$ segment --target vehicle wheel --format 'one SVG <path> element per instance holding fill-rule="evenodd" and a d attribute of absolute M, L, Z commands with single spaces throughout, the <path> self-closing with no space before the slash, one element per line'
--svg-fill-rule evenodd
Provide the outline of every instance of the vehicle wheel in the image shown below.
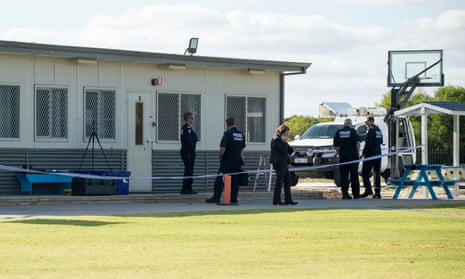
<path fill-rule="evenodd" d="M 339 170 L 335 170 L 333 173 L 333 175 L 334 183 L 335 183 L 337 187 L 341 187 L 342 186 L 340 172 Z"/>

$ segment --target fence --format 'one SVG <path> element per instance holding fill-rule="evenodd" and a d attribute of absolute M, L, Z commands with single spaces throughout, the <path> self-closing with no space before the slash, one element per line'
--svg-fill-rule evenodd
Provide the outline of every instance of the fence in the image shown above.
<path fill-rule="evenodd" d="M 433 149 L 428 151 L 428 163 L 433 164 L 439 164 L 452 165 L 453 163 L 453 150 L 451 149 Z M 459 162 L 462 164 L 465 162 L 465 153 L 463 149 L 461 149 L 460 158 Z M 421 152 L 417 152 L 417 162 L 421 162 Z"/>

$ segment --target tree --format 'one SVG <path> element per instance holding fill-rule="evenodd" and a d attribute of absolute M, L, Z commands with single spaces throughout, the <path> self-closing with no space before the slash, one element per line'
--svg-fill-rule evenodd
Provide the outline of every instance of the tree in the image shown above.
<path fill-rule="evenodd" d="M 420 91 L 413 95 L 407 103 L 406 106 L 411 106 L 416 104 L 433 100 L 434 99 L 427 94 L 427 93 Z M 375 105 L 377 106 L 385 107 L 388 112 L 391 104 L 391 92 L 388 92 L 384 94 L 382 98 L 381 103 L 377 104 Z"/>
<path fill-rule="evenodd" d="M 441 114 L 436 114 L 428 117 L 428 143 L 429 149 L 448 149 L 452 144 L 452 116 Z M 437 89 L 433 97 L 421 91 L 413 95 L 411 99 L 408 101 L 406 106 L 411 106 L 419 103 L 431 101 L 445 101 L 465 103 L 465 88 L 458 86 L 448 86 Z M 421 138 L 421 116 L 411 116 L 410 119 L 411 120 L 415 135 L 417 144 L 420 144 Z M 384 94 L 382 100 L 378 105 L 384 107 L 388 110 L 391 102 L 391 93 L 389 92 Z M 465 137 L 463 131 L 465 131 L 465 122 L 462 118 L 460 130 L 462 131 L 460 141 L 464 143 Z"/>
<path fill-rule="evenodd" d="M 289 137 L 290 139 L 294 139 L 295 135 L 300 135 L 307 129 L 316 123 L 317 123 L 317 119 L 313 117 L 309 116 L 299 115 L 295 115 L 291 117 L 286 119 L 285 118 L 284 124 L 288 126 L 290 128 Z"/>
<path fill-rule="evenodd" d="M 436 114 L 428 117 L 428 144 L 431 149 L 451 149 L 453 138 L 453 117 L 445 114 Z M 458 86 L 447 86 L 438 89 L 435 94 L 433 101 L 445 101 L 465 103 L 465 88 Z M 465 129 L 464 117 L 461 117 L 460 126 L 461 135 L 460 136 L 460 142 L 464 143 L 465 137 L 463 132 Z"/>
<path fill-rule="evenodd" d="M 433 98 L 428 95 L 424 92 L 421 91 L 414 94 L 413 95 L 408 101 L 406 105 L 406 107 L 410 106 L 424 102 L 431 101 Z M 416 144 L 420 144 L 421 138 L 421 117 L 419 116 L 411 116 L 410 118 L 414 132 L 415 137 L 416 141 Z M 391 104 L 391 92 L 386 92 L 388 93 L 384 94 L 380 104 L 376 104 L 385 108 L 388 112 Z"/>
<path fill-rule="evenodd" d="M 295 115 L 291 117 L 286 119 L 285 118 L 284 124 L 288 126 L 290 129 L 289 137 L 290 139 L 294 139 L 296 135 L 301 135 L 309 128 L 317 123 L 330 121 L 333 119 L 317 118 L 309 116 L 299 115 Z"/>

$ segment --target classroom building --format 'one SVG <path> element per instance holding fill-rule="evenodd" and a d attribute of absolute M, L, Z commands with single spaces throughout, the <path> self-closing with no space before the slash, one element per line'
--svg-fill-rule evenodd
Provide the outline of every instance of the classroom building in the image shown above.
<path fill-rule="evenodd" d="M 229 115 L 235 118 L 239 129 L 246 134 L 246 168 L 256 168 L 261 154 L 269 154 L 269 145 L 274 129 L 283 121 L 284 99 L 284 85 L 287 75 L 304 74 L 311 63 L 305 63 L 167 54 L 148 52 L 42 44 L 7 41 L 0 41 L 0 194 L 19 194 L 19 184 L 9 167 L 28 167 L 39 170 L 56 170 L 103 169 L 126 170 L 131 172 L 129 192 L 178 193 L 183 181 L 165 178 L 183 176 L 183 164 L 179 155 L 180 143 L 180 130 L 183 123 L 182 114 L 188 110 L 195 114 L 194 128 L 200 137 L 194 175 L 215 174 L 220 164 L 217 157 L 220 139 L 225 129 L 225 120 Z M 211 189 L 213 181 L 210 177 L 194 180 L 194 190 Z"/>

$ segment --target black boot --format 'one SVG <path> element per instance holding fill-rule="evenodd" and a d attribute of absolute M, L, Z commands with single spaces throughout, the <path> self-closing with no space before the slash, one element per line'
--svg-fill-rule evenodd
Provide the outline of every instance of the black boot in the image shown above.
<path fill-rule="evenodd" d="M 372 195 L 373 195 L 373 191 L 369 188 L 365 188 L 364 194 L 363 192 L 360 196 L 360 198 L 364 198 L 369 196 Z"/>
<path fill-rule="evenodd" d="M 375 189 L 375 194 L 373 195 L 373 199 L 381 199 L 380 189 Z"/>
<path fill-rule="evenodd" d="M 217 198 L 213 196 L 213 197 L 206 199 L 205 200 L 206 203 L 217 203 L 219 202 L 219 198 Z"/>
<path fill-rule="evenodd" d="M 352 199 L 352 198 L 347 192 L 343 192 L 342 200 L 343 199 Z"/>

